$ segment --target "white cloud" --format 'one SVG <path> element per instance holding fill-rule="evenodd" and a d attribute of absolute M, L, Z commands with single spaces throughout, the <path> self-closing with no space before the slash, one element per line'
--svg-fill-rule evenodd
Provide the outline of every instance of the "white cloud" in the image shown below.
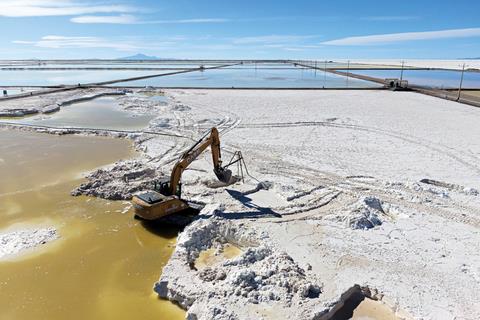
<path fill-rule="evenodd" d="M 124 41 L 117 42 L 102 38 L 98 37 L 93 37 L 87 36 L 81 37 L 70 37 L 64 36 L 50 35 L 42 37 L 39 41 L 27 41 L 17 40 L 12 43 L 19 44 L 23 44 L 32 45 L 36 47 L 56 49 L 67 48 L 105 48 L 112 49 L 120 51 L 135 51 L 142 48 L 130 42 Z"/>
<path fill-rule="evenodd" d="M 323 47 L 319 45 L 297 45 L 293 44 L 293 45 L 285 43 L 286 44 L 266 44 L 261 47 L 266 48 L 281 49 L 285 50 L 290 51 L 304 51 L 310 49 L 317 49 Z"/>
<path fill-rule="evenodd" d="M 139 23 L 150 24 L 180 24 L 201 23 L 222 23 L 231 21 L 229 19 L 221 18 L 195 18 L 193 19 L 187 19 L 169 20 L 165 20 L 147 21 L 141 22 Z"/>
<path fill-rule="evenodd" d="M 133 12 L 146 12 L 145 9 L 119 4 L 106 4 L 105 1 L 59 0 L 0 0 L 0 16 L 9 17 L 24 17 L 47 16 L 75 16 L 70 21 L 75 23 L 88 24 L 184 24 L 207 23 L 220 23 L 232 21 L 224 18 L 197 18 L 187 19 L 143 21 L 132 15 Z"/>
<path fill-rule="evenodd" d="M 91 16 L 93 15 L 75 17 L 70 20 L 71 22 L 85 24 L 184 24 L 207 23 L 219 23 L 228 22 L 228 19 L 218 18 L 201 18 L 189 19 L 167 20 L 162 20 L 144 21 L 137 19 L 134 15 L 121 14 L 123 15 L 111 16 Z"/>
<path fill-rule="evenodd" d="M 349 46 L 352 45 L 366 45 L 390 43 L 408 41 L 437 39 L 458 38 L 475 37 L 480 36 L 480 28 L 469 28 L 465 29 L 455 29 L 435 31 L 419 32 L 396 33 L 390 34 L 383 34 L 363 36 L 359 36 L 349 37 L 333 40 L 322 42 L 322 44 L 329 45 Z"/>
<path fill-rule="evenodd" d="M 283 48 L 283 50 L 288 51 L 298 52 L 305 51 L 305 49 L 297 47 L 287 47 Z"/>
<path fill-rule="evenodd" d="M 11 17 L 22 17 L 45 16 L 61 16 L 78 15 L 100 13 L 127 13 L 137 11 L 139 10 L 137 8 L 125 5 L 110 5 L 99 3 L 89 3 L 67 0 L 1 0 L 0 5 L 0 16 Z"/>
<path fill-rule="evenodd" d="M 301 41 L 316 37 L 317 36 L 313 36 L 307 35 L 308 36 L 288 35 L 270 35 L 266 36 L 244 37 L 234 39 L 232 43 L 239 44 L 270 44 L 289 43 Z"/>
<path fill-rule="evenodd" d="M 136 17 L 131 15 L 121 14 L 123 15 L 113 16 L 80 16 L 72 18 L 70 21 L 75 23 L 86 24 L 134 24 L 138 22 Z"/>
<path fill-rule="evenodd" d="M 416 20 L 420 18 L 417 16 L 367 16 L 369 17 L 364 17 L 360 18 L 360 20 L 369 21 L 401 21 Z"/>

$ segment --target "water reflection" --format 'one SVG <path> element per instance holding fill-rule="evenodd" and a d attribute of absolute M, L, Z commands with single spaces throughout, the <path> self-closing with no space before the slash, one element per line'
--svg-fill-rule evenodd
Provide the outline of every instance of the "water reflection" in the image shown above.
<path fill-rule="evenodd" d="M 60 111 L 50 114 L 42 114 L 19 119 L 9 119 L 8 122 L 12 122 L 24 124 L 61 127 L 94 128 L 103 129 L 119 129 L 135 130 L 145 128 L 154 117 L 153 115 L 141 114 L 137 115 L 123 109 L 118 103 L 116 99 L 107 97 L 65 106 L 60 109 Z M 164 102 L 164 98 L 158 98 L 158 102 Z"/>
<path fill-rule="evenodd" d="M 171 87 L 227 87 L 243 88 L 248 87 L 271 88 L 300 88 L 304 87 L 313 88 L 335 88 L 347 86 L 345 77 L 323 72 L 319 70 L 308 69 L 300 67 L 298 68 L 281 68 L 277 69 L 269 68 L 255 68 L 251 66 L 240 67 L 236 66 L 231 68 L 226 68 L 173 75 L 165 77 L 159 77 L 127 82 L 116 83 L 115 86 L 148 86 Z M 381 85 L 374 83 L 356 79 L 349 79 L 349 87 L 378 87 Z"/>

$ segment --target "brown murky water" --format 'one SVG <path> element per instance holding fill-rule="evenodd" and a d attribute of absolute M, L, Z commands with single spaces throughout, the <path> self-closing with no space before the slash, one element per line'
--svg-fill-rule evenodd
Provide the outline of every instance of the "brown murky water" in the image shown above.
<path fill-rule="evenodd" d="M 180 308 L 166 301 L 159 300 L 153 293 L 152 286 L 173 251 L 176 237 L 176 230 L 151 232 L 133 218 L 127 202 L 113 202 L 87 197 L 70 197 L 69 192 L 82 181 L 80 173 L 133 155 L 129 141 L 116 139 L 68 136 L 61 137 L 42 134 L 0 130 L 0 230 L 16 225 L 53 225 L 59 229 L 60 239 L 37 248 L 32 252 L 0 262 L 0 319 L 183 319 L 185 314 Z"/>
<path fill-rule="evenodd" d="M 467 96 L 471 96 L 475 97 L 480 98 L 480 90 L 475 90 L 477 91 L 464 91 L 462 92 L 462 96 L 469 97 Z"/>
<path fill-rule="evenodd" d="M 373 300 L 366 297 L 358 306 L 354 311 L 353 314 L 352 320 L 399 320 L 399 318 L 395 316 L 395 314 L 390 308 L 378 301 Z"/>
<path fill-rule="evenodd" d="M 211 248 L 200 252 L 199 257 L 195 261 L 195 267 L 198 269 L 203 269 L 207 267 L 212 267 L 221 264 L 223 261 L 235 258 L 244 252 L 241 249 L 233 244 L 228 243 L 223 246 L 221 252 L 217 252 L 217 248 Z"/>

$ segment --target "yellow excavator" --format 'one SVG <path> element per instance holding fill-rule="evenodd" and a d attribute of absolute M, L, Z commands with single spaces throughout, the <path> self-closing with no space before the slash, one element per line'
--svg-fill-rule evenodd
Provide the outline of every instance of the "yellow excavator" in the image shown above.
<path fill-rule="evenodd" d="M 213 170 L 219 181 L 229 185 L 232 181 L 232 171 L 222 166 L 219 135 L 218 131 L 214 126 L 209 133 L 197 142 L 187 151 L 181 157 L 172 170 L 170 178 L 166 180 L 154 182 L 154 190 L 148 191 L 134 196 L 132 200 L 135 212 L 135 215 L 146 220 L 155 220 L 175 213 L 179 213 L 189 208 L 189 204 L 185 200 L 181 198 L 181 185 L 180 181 L 183 172 L 209 145 L 211 148 L 214 170 Z M 229 165 L 243 160 L 240 152 L 236 152 L 238 159 L 229 163 Z"/>

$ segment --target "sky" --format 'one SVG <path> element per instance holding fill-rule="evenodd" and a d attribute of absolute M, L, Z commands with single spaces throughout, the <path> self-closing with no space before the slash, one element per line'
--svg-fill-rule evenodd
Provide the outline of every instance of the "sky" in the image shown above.
<path fill-rule="evenodd" d="M 291 1 L 277 0 L 247 0 L 241 1 L 211 0 L 0 0 L 0 59 L 66 59 L 95 58 L 106 59 L 124 57 L 139 53 L 165 58 L 216 59 L 446 59 L 480 57 L 480 0 L 419 0 L 389 1 L 359 0 L 355 1 L 335 0 L 326 1 L 300 0 Z"/>

